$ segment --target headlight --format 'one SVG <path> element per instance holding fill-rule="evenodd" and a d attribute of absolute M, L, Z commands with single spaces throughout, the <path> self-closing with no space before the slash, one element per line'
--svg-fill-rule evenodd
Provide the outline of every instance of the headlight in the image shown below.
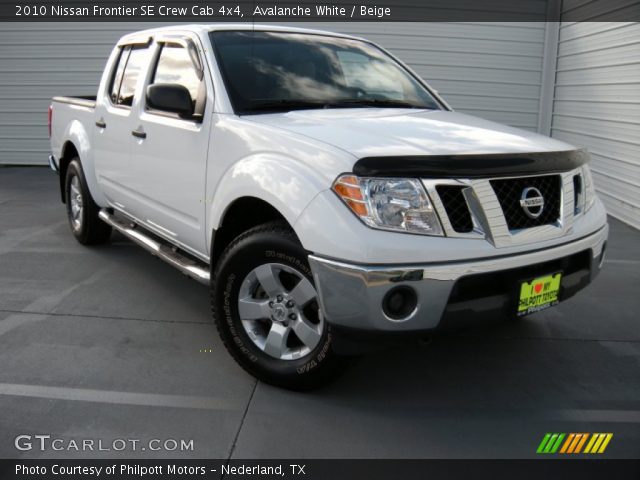
<path fill-rule="evenodd" d="M 586 164 L 582 168 L 582 174 L 584 183 L 585 201 L 585 205 L 584 212 L 588 211 L 594 203 L 596 197 L 594 184 L 590 169 Z"/>
<path fill-rule="evenodd" d="M 379 229 L 403 232 L 443 236 L 442 229 L 440 223 L 427 194 L 420 181 L 416 179 L 374 178 L 363 178 L 347 174 L 339 177 L 334 183 L 332 189 L 352 211 L 358 217 L 368 226 Z"/>

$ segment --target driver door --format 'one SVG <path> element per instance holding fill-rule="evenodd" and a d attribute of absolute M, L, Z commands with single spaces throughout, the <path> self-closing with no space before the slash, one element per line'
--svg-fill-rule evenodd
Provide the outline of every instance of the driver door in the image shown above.
<path fill-rule="evenodd" d="M 207 256 L 205 223 L 205 193 L 207 156 L 211 125 L 211 113 L 213 108 L 211 79 L 202 67 L 201 55 L 196 46 L 197 39 L 185 35 L 157 39 L 157 47 L 145 87 L 154 84 L 182 85 L 189 91 L 194 105 L 195 114 L 187 117 L 151 108 L 144 97 L 133 126 L 139 136 L 132 150 L 131 164 L 137 173 L 137 190 L 139 195 L 138 218 L 146 223 L 148 227 L 190 252 L 199 256 Z"/>

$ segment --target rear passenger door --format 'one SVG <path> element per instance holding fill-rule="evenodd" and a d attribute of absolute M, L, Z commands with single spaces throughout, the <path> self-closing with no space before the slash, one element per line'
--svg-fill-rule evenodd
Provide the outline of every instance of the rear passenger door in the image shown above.
<path fill-rule="evenodd" d="M 189 118 L 151 108 L 146 102 L 141 106 L 133 129 L 143 133 L 144 138 L 137 142 L 132 152 L 132 164 L 139 176 L 136 188 L 142 200 L 140 215 L 148 226 L 184 249 L 202 257 L 207 256 L 205 237 L 205 194 L 207 155 L 211 126 L 211 114 L 213 107 L 212 83 L 196 38 L 186 34 L 158 38 L 145 90 L 151 84 L 166 84 L 181 85 L 189 91 L 194 107 L 195 114 Z"/>
<path fill-rule="evenodd" d="M 108 200 L 119 209 L 129 213 L 133 212 L 137 196 L 131 170 L 131 153 L 134 142 L 131 132 L 133 128 L 134 116 L 134 103 L 140 80 L 149 63 L 150 51 L 148 44 L 130 44 L 120 46 L 116 54 L 108 82 L 99 92 L 96 107 L 93 143 L 94 147 L 94 159 L 98 181 Z"/>

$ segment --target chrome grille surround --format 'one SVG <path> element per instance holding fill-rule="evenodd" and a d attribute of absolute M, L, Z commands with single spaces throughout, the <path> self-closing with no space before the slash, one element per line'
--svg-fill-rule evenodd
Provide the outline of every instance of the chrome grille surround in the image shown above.
<path fill-rule="evenodd" d="M 561 180 L 559 218 L 555 222 L 545 225 L 519 229 L 509 229 L 505 216 L 497 196 L 491 184 L 492 180 L 522 179 L 553 175 L 548 173 L 537 175 L 486 178 L 480 179 L 422 179 L 423 184 L 429 195 L 442 224 L 443 230 L 448 237 L 485 239 L 498 248 L 537 242 L 562 237 L 571 231 L 574 220 L 574 185 L 573 176 L 581 174 L 580 168 L 557 174 Z M 463 192 L 473 223 L 473 230 L 465 233 L 457 232 L 449 219 L 444 205 L 437 191 L 438 185 L 451 185 L 464 187 Z"/>

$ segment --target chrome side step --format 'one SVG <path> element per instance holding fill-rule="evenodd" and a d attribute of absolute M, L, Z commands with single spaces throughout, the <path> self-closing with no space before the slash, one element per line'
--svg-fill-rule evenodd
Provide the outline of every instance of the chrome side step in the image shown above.
<path fill-rule="evenodd" d="M 210 280 L 210 273 L 206 266 L 200 264 L 194 260 L 183 255 L 177 252 L 168 244 L 163 243 L 147 235 L 132 223 L 117 218 L 106 210 L 102 209 L 99 213 L 99 218 L 124 235 L 148 251 L 176 268 L 186 275 L 204 284 L 208 285 Z"/>

